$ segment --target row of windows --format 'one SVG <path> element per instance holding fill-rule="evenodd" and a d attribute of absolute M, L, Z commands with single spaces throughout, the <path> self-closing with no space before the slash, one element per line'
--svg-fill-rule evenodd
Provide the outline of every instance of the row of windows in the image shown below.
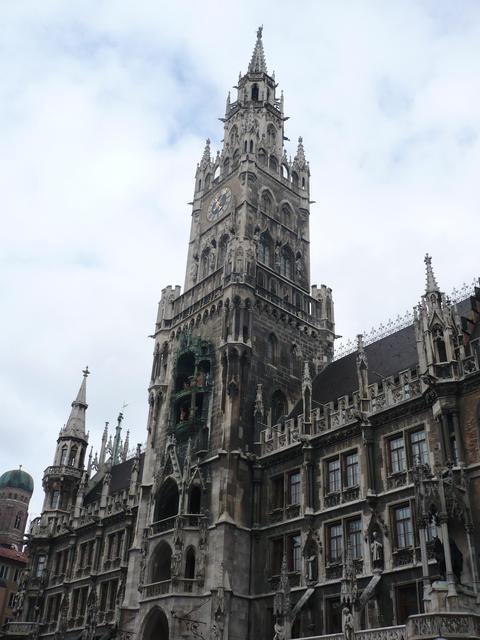
<path fill-rule="evenodd" d="M 106 539 L 104 560 L 113 560 L 121 557 L 125 532 L 124 530 L 119 530 L 108 535 Z M 93 565 L 94 559 L 95 539 L 80 543 L 77 564 L 77 570 L 85 569 Z M 69 549 L 62 549 L 56 552 L 53 567 L 53 571 L 54 575 L 60 575 L 65 573 L 68 563 Z M 46 569 L 46 554 L 41 554 L 37 556 L 35 567 L 35 577 L 42 577 Z"/>
<path fill-rule="evenodd" d="M 333 564 L 343 561 L 344 549 L 349 546 L 353 559 L 363 559 L 363 545 L 362 522 L 361 516 L 327 524 L 325 529 L 327 562 Z M 285 554 L 289 571 L 301 571 L 301 534 L 297 532 L 271 539 L 271 568 L 273 576 L 280 573 L 282 561 Z M 414 546 L 414 533 L 411 507 L 409 503 L 405 503 L 391 509 L 395 549 L 402 549 Z M 435 529 L 432 525 L 427 531 L 428 538 L 432 539 L 435 534 Z"/>
<path fill-rule="evenodd" d="M 118 580 L 103 581 L 100 585 L 99 611 L 103 612 L 115 609 L 118 586 Z M 89 587 L 82 587 L 73 590 L 70 617 L 75 619 L 84 616 L 86 611 Z M 61 600 L 61 594 L 56 594 L 48 598 L 46 609 L 46 622 L 58 620 Z"/>
<path fill-rule="evenodd" d="M 404 434 L 397 435 L 388 440 L 389 462 L 389 472 L 394 474 L 405 471 L 417 464 L 424 464 L 428 462 L 428 451 L 425 430 L 421 428 Z M 347 489 L 358 487 L 360 483 L 360 466 L 358 453 L 356 450 L 342 453 L 325 461 L 325 488 L 326 494 L 337 493 Z M 287 495 L 287 505 L 300 503 L 292 499 L 293 495 L 300 496 L 300 489 L 294 493 L 290 488 L 291 483 L 300 485 L 300 472 L 296 470 L 272 479 L 272 509 L 284 507 L 283 496 L 281 501 L 280 496 Z M 272 425 L 281 414 L 272 400 Z"/>

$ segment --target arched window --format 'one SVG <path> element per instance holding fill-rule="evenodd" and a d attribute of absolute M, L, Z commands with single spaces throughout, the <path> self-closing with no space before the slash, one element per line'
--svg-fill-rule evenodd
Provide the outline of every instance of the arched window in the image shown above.
<path fill-rule="evenodd" d="M 277 296 L 278 292 L 277 286 L 277 282 L 276 280 L 272 278 L 270 282 L 270 289 L 271 293 L 275 296 Z"/>
<path fill-rule="evenodd" d="M 273 124 L 269 124 L 267 128 L 267 143 L 270 147 L 274 147 L 276 143 L 276 130 Z"/>
<path fill-rule="evenodd" d="M 215 168 L 214 173 L 214 181 L 218 179 L 220 176 L 220 167 L 218 164 Z"/>
<path fill-rule="evenodd" d="M 210 188 L 211 180 L 211 174 L 208 174 L 205 179 L 205 189 L 209 189 Z"/>
<path fill-rule="evenodd" d="M 288 180 L 289 178 L 289 174 L 288 169 L 286 165 L 282 163 L 281 168 L 282 177 Z"/>
<path fill-rule="evenodd" d="M 223 170 L 224 174 L 228 174 L 229 171 L 230 161 L 228 157 L 224 160 L 223 166 Z"/>
<path fill-rule="evenodd" d="M 292 211 L 289 205 L 288 204 L 284 204 L 282 208 L 282 221 L 285 226 L 290 227 L 292 226 Z"/>
<path fill-rule="evenodd" d="M 275 365 L 277 364 L 277 356 L 278 344 L 276 336 L 273 333 L 269 335 L 267 341 L 266 358 L 268 363 Z"/>
<path fill-rule="evenodd" d="M 193 580 L 195 577 L 195 549 L 191 546 L 187 549 L 186 554 L 185 567 L 185 578 L 188 580 Z"/>
<path fill-rule="evenodd" d="M 76 446 L 73 446 L 70 451 L 69 460 L 68 465 L 73 467 L 74 465 L 75 467 L 77 456 L 77 452 L 78 450 Z"/>
<path fill-rule="evenodd" d="M 249 149 L 250 153 L 253 153 L 254 147 L 254 145 L 253 140 L 250 140 L 250 145 Z"/>
<path fill-rule="evenodd" d="M 268 266 L 271 266 L 272 254 L 272 246 L 270 238 L 267 234 L 262 234 L 259 244 L 259 255 L 258 257 L 259 261 L 263 263 Z"/>
<path fill-rule="evenodd" d="M 264 149 L 259 149 L 258 154 L 259 164 L 263 166 L 265 166 L 267 162 L 267 155 Z"/>
<path fill-rule="evenodd" d="M 175 391 L 178 392 L 186 389 L 190 386 L 190 382 L 194 375 L 195 371 L 195 355 L 189 351 L 179 356 L 176 366 Z"/>
<path fill-rule="evenodd" d="M 169 477 L 161 487 L 156 497 L 155 504 L 154 521 L 156 522 L 177 515 L 179 503 L 179 495 L 177 483 L 171 478 Z"/>
<path fill-rule="evenodd" d="M 288 247 L 283 247 L 281 253 L 280 265 L 280 269 L 281 275 L 289 279 L 293 279 L 293 255 L 291 251 Z"/>
<path fill-rule="evenodd" d="M 205 278 L 208 275 L 209 271 L 209 250 L 204 250 L 201 256 L 201 265 L 200 274 L 201 278 Z"/>
<path fill-rule="evenodd" d="M 198 484 L 193 484 L 190 490 L 188 511 L 192 514 L 197 514 L 201 513 L 202 489 Z"/>
<path fill-rule="evenodd" d="M 291 349 L 290 358 L 290 371 L 292 375 L 296 377 L 300 377 L 301 371 L 299 354 L 298 353 L 298 349 L 296 345 L 293 345 Z"/>
<path fill-rule="evenodd" d="M 198 181 L 198 190 L 201 190 L 202 186 L 202 182 L 200 178 Z"/>
<path fill-rule="evenodd" d="M 305 177 L 302 177 L 302 187 L 304 190 L 305 186 Z"/>
<path fill-rule="evenodd" d="M 14 526 L 15 529 L 20 529 L 21 525 L 22 517 L 22 513 L 20 512 L 19 511 L 16 515 Z"/>
<path fill-rule="evenodd" d="M 238 166 L 239 162 L 240 153 L 238 149 L 236 149 L 233 156 L 233 167 L 231 168 L 235 168 Z"/>
<path fill-rule="evenodd" d="M 68 448 L 66 444 L 63 447 L 62 445 L 60 460 L 60 466 L 61 466 L 65 465 L 67 457 L 67 454 Z"/>
<path fill-rule="evenodd" d="M 248 142 L 246 139 L 244 142 L 244 152 L 246 153 L 248 149 Z"/>
<path fill-rule="evenodd" d="M 223 235 L 221 239 L 219 245 L 218 261 L 218 265 L 216 266 L 220 267 L 223 266 L 223 265 L 225 261 L 227 248 L 229 238 L 227 235 Z"/>
<path fill-rule="evenodd" d="M 236 144 L 238 137 L 238 130 L 236 125 L 234 125 L 231 130 L 230 133 L 229 138 L 231 147 L 237 146 L 236 145 Z"/>
<path fill-rule="evenodd" d="M 258 101 L 259 97 L 259 91 L 257 83 L 252 86 L 251 94 L 251 98 L 254 102 Z"/>
<path fill-rule="evenodd" d="M 288 411 L 288 406 L 287 401 L 285 395 L 282 391 L 276 390 L 272 396 L 271 406 L 272 414 L 272 420 L 271 424 L 274 425 L 278 423 L 282 417 L 287 415 Z"/>
<path fill-rule="evenodd" d="M 162 541 L 155 549 L 152 555 L 150 570 L 150 582 L 153 583 L 162 582 L 171 579 L 172 550 L 168 542 Z"/>
<path fill-rule="evenodd" d="M 278 162 L 275 156 L 271 155 L 270 158 L 269 162 L 269 166 L 271 170 L 276 172 L 278 169 Z"/>
<path fill-rule="evenodd" d="M 299 181 L 298 175 L 296 172 L 292 172 L 292 182 L 294 186 L 298 187 Z"/>
<path fill-rule="evenodd" d="M 262 195 L 261 196 L 261 208 L 265 213 L 270 214 L 272 213 L 273 205 L 272 197 L 270 195 L 267 191 L 263 191 Z"/>

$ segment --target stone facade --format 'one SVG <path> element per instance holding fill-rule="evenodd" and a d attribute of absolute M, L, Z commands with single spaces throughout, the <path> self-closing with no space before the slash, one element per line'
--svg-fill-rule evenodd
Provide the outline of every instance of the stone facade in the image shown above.
<path fill-rule="evenodd" d="M 248 72 L 239 78 L 237 101 L 227 100 L 223 149 L 213 158 L 208 140 L 196 174 L 184 292 L 172 285 L 163 289 L 155 325 L 146 448 L 129 458 L 118 431 L 110 445 L 105 434 L 99 456 L 85 464 L 85 378 L 65 429 L 60 434 L 53 466 L 46 469 L 44 513 L 32 530 L 30 575 L 17 622 L 9 626 L 8 637 L 30 633 L 32 637 L 152 639 L 265 640 L 340 634 L 378 640 L 427 637 L 439 632 L 439 611 L 452 630 L 449 637 L 473 637 L 478 629 L 478 552 L 472 531 L 478 520 L 480 289 L 457 305 L 449 303 L 436 284 L 430 258 L 426 256 L 427 284 L 412 323 L 366 346 L 360 335 L 355 353 L 333 360 L 334 315 L 331 289 L 310 284 L 309 171 L 301 138 L 293 162 L 283 148 L 285 116 L 275 80 L 267 71 L 260 28 Z"/>

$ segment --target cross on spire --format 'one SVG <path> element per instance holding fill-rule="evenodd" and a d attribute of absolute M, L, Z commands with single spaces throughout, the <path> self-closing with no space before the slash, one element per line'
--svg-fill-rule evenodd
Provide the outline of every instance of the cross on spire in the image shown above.
<path fill-rule="evenodd" d="M 84 377 L 86 378 L 90 373 L 88 366 L 88 364 L 85 369 L 82 372 Z"/>

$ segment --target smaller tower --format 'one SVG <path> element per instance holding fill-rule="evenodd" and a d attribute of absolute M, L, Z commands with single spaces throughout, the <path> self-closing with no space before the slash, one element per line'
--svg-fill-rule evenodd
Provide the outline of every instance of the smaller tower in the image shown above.
<path fill-rule="evenodd" d="M 13 547 L 19 551 L 22 550 L 24 533 L 28 517 L 28 507 L 33 491 L 34 485 L 32 477 L 20 467 L 19 469 L 11 470 L 4 473 L 0 476 L 0 546 L 4 546 Z"/>
<path fill-rule="evenodd" d="M 451 378 L 458 375 L 458 332 L 455 323 L 451 305 L 440 290 L 435 277 L 432 266 L 432 258 L 427 254 L 424 260 L 426 267 L 426 288 L 420 304 L 414 310 L 414 323 L 416 335 L 420 372 L 440 379 Z"/>
<path fill-rule="evenodd" d="M 57 514 L 70 512 L 75 504 L 75 498 L 83 476 L 84 464 L 88 441 L 85 428 L 87 403 L 86 402 L 86 380 L 90 372 L 87 366 L 83 373 L 83 379 L 76 398 L 72 403 L 71 413 L 66 424 L 61 430 L 59 434 L 53 465 L 47 468 L 44 473 L 43 484 L 45 495 L 43 511 Z"/>

